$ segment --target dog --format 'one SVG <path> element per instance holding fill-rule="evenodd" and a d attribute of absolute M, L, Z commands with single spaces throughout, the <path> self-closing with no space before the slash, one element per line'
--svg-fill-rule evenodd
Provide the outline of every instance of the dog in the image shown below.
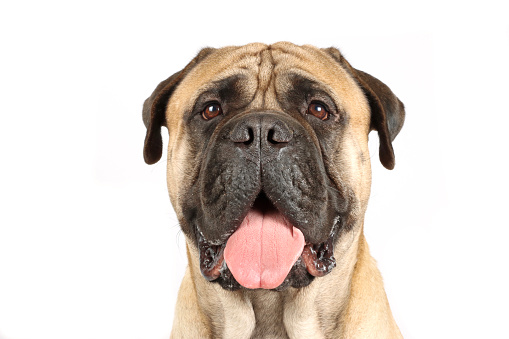
<path fill-rule="evenodd" d="M 309 45 L 297 46 L 286 41 L 268 45 L 259 43 L 217 49 L 205 48 L 184 68 L 159 84 L 143 105 L 143 120 L 147 129 L 144 146 L 144 158 L 147 164 L 156 163 L 162 156 L 161 126 L 168 128 L 167 181 L 170 198 L 186 240 L 188 264 L 179 292 L 171 338 L 402 338 L 392 315 L 379 271 L 370 253 L 363 233 L 364 217 L 370 193 L 371 169 L 368 141 L 370 131 L 376 130 L 379 138 L 379 160 L 388 169 L 394 169 L 395 159 L 392 143 L 402 127 L 405 117 L 404 105 L 385 84 L 374 77 L 353 67 L 336 48 L 317 48 Z"/>

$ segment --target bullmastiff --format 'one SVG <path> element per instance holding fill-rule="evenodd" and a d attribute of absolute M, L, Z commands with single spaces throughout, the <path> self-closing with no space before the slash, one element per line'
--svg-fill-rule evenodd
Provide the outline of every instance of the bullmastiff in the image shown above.
<path fill-rule="evenodd" d="M 167 157 L 167 182 L 170 198 L 186 239 L 188 264 L 179 292 L 171 338 L 400 338 L 401 334 L 393 318 L 384 289 L 381 276 L 363 235 L 364 217 L 370 193 L 371 175 L 368 134 L 376 129 L 379 139 L 379 157 L 382 165 L 391 170 L 395 164 L 392 142 L 402 127 L 405 115 L 404 106 L 386 85 L 371 75 L 352 67 L 337 49 L 294 45 L 285 41 L 270 45 L 255 43 L 239 47 L 205 48 L 184 68 L 159 84 L 143 105 L 143 119 L 147 129 L 144 147 L 144 160 L 151 165 L 162 157 L 161 126 L 167 127 L 169 134 Z"/>

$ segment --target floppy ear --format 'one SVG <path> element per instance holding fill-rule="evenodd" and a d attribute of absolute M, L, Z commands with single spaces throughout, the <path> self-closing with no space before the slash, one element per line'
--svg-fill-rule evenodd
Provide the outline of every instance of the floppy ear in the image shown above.
<path fill-rule="evenodd" d="M 203 48 L 192 61 L 181 70 L 160 83 L 153 92 L 150 97 L 145 100 L 143 107 L 143 121 L 147 129 L 144 145 L 144 159 L 147 164 L 154 164 L 161 158 L 163 149 L 161 133 L 161 127 L 165 125 L 165 113 L 168 101 L 175 89 L 182 80 L 197 63 L 201 61 L 215 49 L 212 48 Z"/>
<path fill-rule="evenodd" d="M 370 130 L 377 130 L 380 142 L 379 157 L 382 164 L 388 169 L 393 169 L 395 165 L 395 157 L 392 142 L 400 131 L 403 125 L 405 117 L 404 105 L 386 85 L 376 78 L 362 71 L 353 68 L 337 49 L 333 48 L 329 48 L 325 50 L 350 73 L 361 87 L 369 103 L 371 111 L 371 123 Z"/>

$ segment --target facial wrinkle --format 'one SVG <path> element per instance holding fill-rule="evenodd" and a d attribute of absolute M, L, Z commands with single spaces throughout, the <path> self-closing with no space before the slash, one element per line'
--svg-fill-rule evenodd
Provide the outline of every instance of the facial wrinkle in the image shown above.
<path fill-rule="evenodd" d="M 274 83 L 273 79 L 274 63 L 270 46 L 268 48 L 260 52 L 260 60 L 258 74 L 258 86 L 257 91 L 254 102 L 255 106 L 261 108 L 274 107 L 271 103 L 275 99 Z"/>

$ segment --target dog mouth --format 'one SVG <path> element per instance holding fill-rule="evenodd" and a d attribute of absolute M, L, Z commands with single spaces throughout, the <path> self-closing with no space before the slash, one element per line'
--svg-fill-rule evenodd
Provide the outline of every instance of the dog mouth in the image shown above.
<path fill-rule="evenodd" d="M 198 232 L 198 244 L 200 256 L 200 268 L 204 277 L 210 281 L 233 276 L 235 282 L 246 288 L 253 289 L 261 288 L 266 289 L 276 289 L 281 288 L 292 274 L 308 274 L 312 277 L 320 277 L 326 275 L 335 267 L 336 263 L 333 253 L 333 240 L 337 227 L 335 227 L 326 241 L 316 244 L 307 242 L 301 230 L 290 223 L 283 213 L 273 204 L 262 190 L 256 198 L 239 226 L 223 244 L 213 244 L 207 241 L 202 234 Z M 231 289 L 239 285 L 230 283 Z M 308 285 L 312 280 L 306 279 Z"/>

